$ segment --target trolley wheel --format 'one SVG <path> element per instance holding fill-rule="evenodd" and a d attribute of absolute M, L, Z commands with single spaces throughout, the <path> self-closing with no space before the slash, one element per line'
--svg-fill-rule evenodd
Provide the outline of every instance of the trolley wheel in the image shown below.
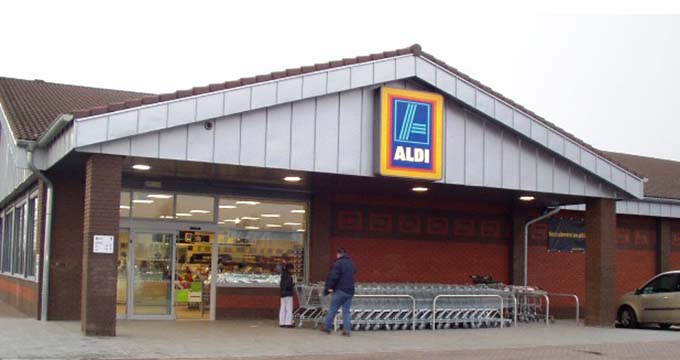
<path fill-rule="evenodd" d="M 619 314 L 618 318 L 620 323 L 622 327 L 629 328 L 635 328 L 638 326 L 638 322 L 635 313 L 632 308 L 628 306 L 624 306 L 619 310 Z"/>

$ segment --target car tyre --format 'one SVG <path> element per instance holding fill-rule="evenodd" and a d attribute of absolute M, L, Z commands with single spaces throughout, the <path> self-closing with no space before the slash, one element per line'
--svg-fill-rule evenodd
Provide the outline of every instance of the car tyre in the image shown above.
<path fill-rule="evenodd" d="M 670 328 L 671 326 L 671 324 L 665 323 L 660 323 L 659 325 L 658 323 L 659 328 L 663 330 L 666 330 Z"/>
<path fill-rule="evenodd" d="M 625 306 L 620 309 L 619 314 L 619 322 L 622 327 L 627 328 L 638 328 L 638 322 L 635 313 L 631 307 Z"/>

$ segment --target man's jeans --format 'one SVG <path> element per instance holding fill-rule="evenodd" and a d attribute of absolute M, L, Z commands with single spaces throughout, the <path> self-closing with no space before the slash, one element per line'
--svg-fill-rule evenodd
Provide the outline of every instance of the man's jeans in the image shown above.
<path fill-rule="evenodd" d="M 338 310 L 342 305 L 343 319 L 343 331 L 349 333 L 351 329 L 351 313 L 350 309 L 353 295 L 351 295 L 339 290 L 337 290 L 332 293 L 332 298 L 329 310 L 325 320 L 325 330 L 333 330 L 333 321 Z"/>

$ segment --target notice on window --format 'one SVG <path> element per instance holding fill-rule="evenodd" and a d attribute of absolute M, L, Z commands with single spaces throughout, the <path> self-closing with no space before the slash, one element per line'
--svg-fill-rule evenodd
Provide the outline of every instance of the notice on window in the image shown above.
<path fill-rule="evenodd" d="M 115 253 L 114 252 L 114 236 L 108 235 L 95 235 L 93 241 L 93 253 L 111 254 Z"/>

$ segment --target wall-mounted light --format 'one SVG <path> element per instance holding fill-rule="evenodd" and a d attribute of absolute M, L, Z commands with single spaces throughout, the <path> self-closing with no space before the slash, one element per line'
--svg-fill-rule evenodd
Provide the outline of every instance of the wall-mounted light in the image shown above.
<path fill-rule="evenodd" d="M 132 166 L 133 169 L 138 170 L 145 171 L 150 170 L 151 167 L 149 165 L 141 164 L 136 164 Z"/>
<path fill-rule="evenodd" d="M 417 186 L 412 188 L 412 191 L 417 192 L 427 192 L 429 189 L 427 187 Z"/>
<path fill-rule="evenodd" d="M 521 196 L 518 198 L 522 201 L 531 201 L 535 200 L 535 197 L 534 196 L 530 196 L 526 195 L 528 196 Z"/>
<path fill-rule="evenodd" d="M 283 178 L 284 181 L 289 182 L 297 182 L 301 181 L 301 177 L 295 176 L 287 176 Z"/>

